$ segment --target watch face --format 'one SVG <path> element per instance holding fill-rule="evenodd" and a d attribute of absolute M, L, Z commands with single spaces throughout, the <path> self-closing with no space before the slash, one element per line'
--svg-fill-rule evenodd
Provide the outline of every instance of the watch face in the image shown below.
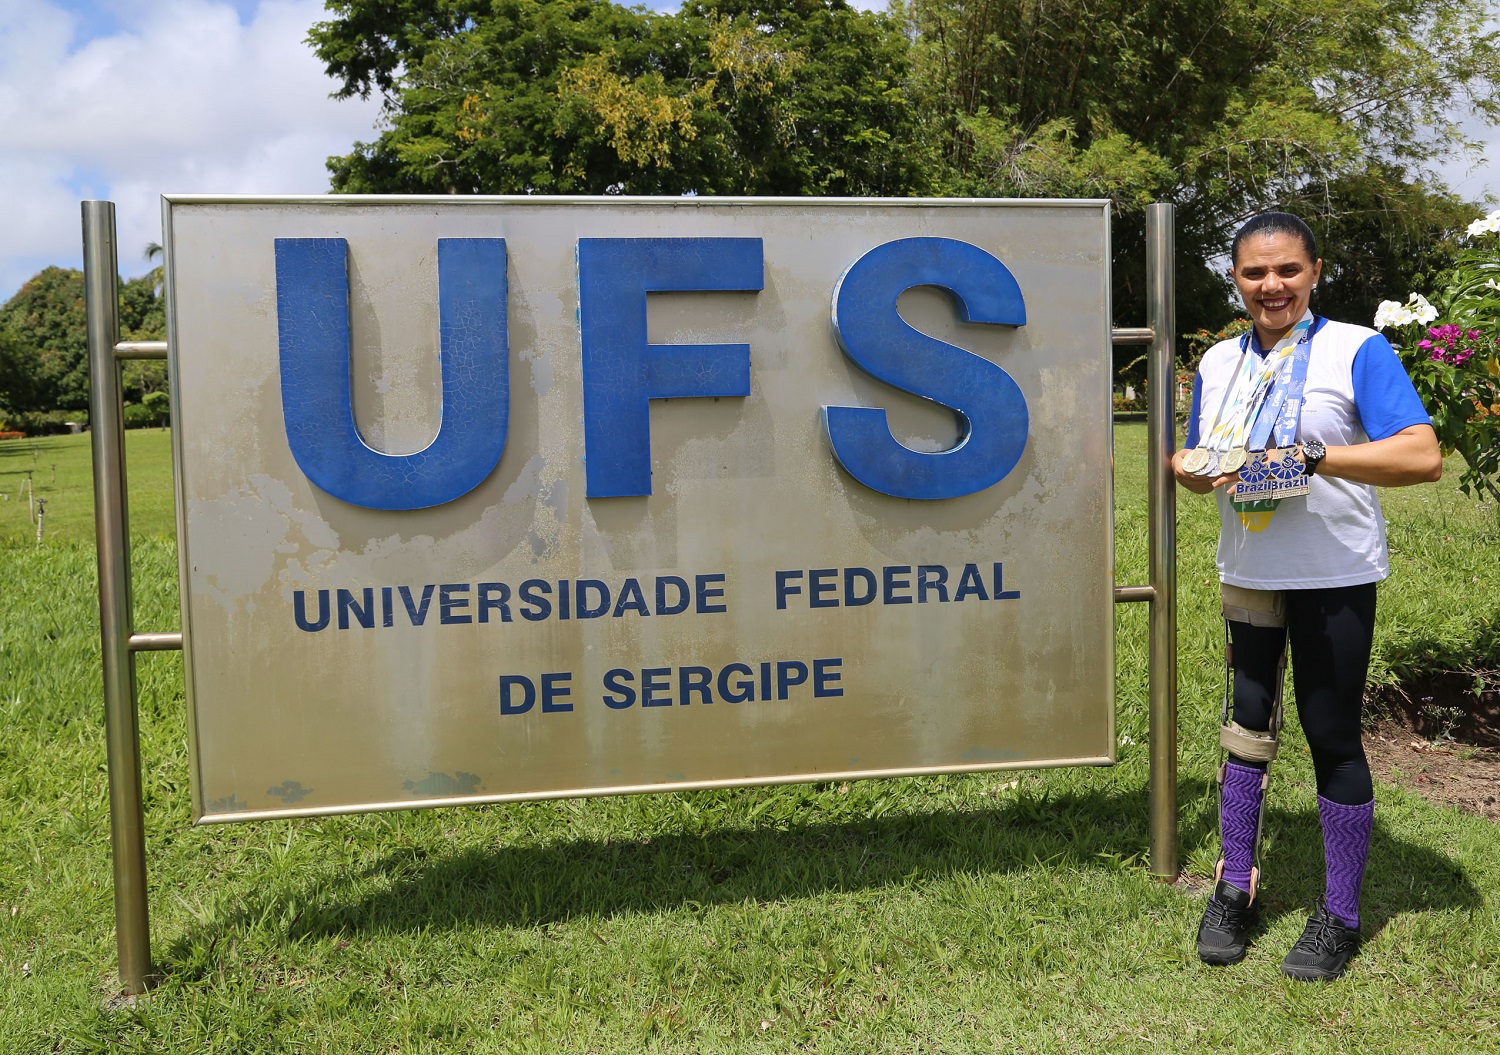
<path fill-rule="evenodd" d="M 1326 455 L 1326 448 L 1324 444 L 1318 441 L 1311 441 L 1303 445 L 1303 469 L 1304 475 L 1310 476 L 1314 474 L 1319 464 Z"/>

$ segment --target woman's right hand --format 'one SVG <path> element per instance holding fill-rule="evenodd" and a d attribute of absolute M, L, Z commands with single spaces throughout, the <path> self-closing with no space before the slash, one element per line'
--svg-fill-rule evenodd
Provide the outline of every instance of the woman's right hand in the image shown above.
<path fill-rule="evenodd" d="M 1172 470 L 1177 483 L 1193 493 L 1208 494 L 1223 486 L 1232 485 L 1238 482 L 1238 473 L 1224 474 L 1211 477 L 1206 475 L 1198 475 L 1185 471 L 1181 463 L 1191 449 L 1185 448 L 1174 453 L 1171 463 Z"/>

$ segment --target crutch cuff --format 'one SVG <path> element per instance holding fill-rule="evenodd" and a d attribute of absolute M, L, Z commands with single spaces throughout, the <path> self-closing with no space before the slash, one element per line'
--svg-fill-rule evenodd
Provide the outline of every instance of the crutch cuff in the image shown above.
<path fill-rule="evenodd" d="M 1264 627 L 1282 627 L 1286 626 L 1285 596 L 1283 591 L 1260 590 L 1241 587 L 1221 582 L 1223 615 L 1226 620 Z"/>
<path fill-rule="evenodd" d="M 1259 732 L 1250 730 L 1231 720 L 1220 728 L 1220 745 L 1232 755 L 1247 761 L 1262 762 L 1270 762 L 1277 757 L 1279 746 L 1279 739 L 1270 732 Z"/>

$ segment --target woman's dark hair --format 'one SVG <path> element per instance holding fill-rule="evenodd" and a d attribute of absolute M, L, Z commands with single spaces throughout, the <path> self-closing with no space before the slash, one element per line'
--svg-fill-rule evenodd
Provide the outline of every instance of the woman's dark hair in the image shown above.
<path fill-rule="evenodd" d="M 1284 234 L 1298 238 L 1302 243 L 1311 262 L 1319 259 L 1315 236 L 1306 223 L 1293 214 L 1282 212 L 1266 212 L 1253 217 L 1240 227 L 1234 236 L 1231 247 L 1231 262 L 1237 264 L 1241 243 L 1248 237 L 1255 235 L 1266 236 Z"/>

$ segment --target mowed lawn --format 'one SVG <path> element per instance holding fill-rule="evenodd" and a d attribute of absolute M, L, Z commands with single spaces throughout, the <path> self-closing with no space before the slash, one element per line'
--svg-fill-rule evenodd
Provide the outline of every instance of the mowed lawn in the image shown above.
<path fill-rule="evenodd" d="M 1180 495 L 1181 847 L 1191 884 L 1167 886 L 1147 874 L 1146 605 L 1118 607 L 1118 766 L 682 793 L 190 828 L 181 656 L 163 652 L 139 657 L 153 944 L 161 985 L 136 1002 L 117 1000 L 87 436 L 0 442 L 0 754 L 0 1052 L 891 1052 L 1500 1052 L 1500 828 L 1382 785 L 1365 902 L 1366 945 L 1345 980 L 1325 987 L 1284 981 L 1277 968 L 1321 888 L 1322 852 L 1307 751 L 1294 729 L 1275 771 L 1267 828 L 1264 926 L 1245 964 L 1214 970 L 1196 962 L 1192 941 L 1215 851 L 1212 783 L 1222 670 L 1211 553 L 1216 521 L 1210 502 Z M 1374 677 L 1381 680 L 1462 654 L 1500 618 L 1500 538 L 1494 510 L 1458 493 L 1455 470 L 1442 483 L 1385 494 L 1397 574 L 1383 588 Z M 128 436 L 138 630 L 177 629 L 168 433 L 147 429 Z M 1145 581 L 1144 427 L 1116 430 L 1118 573 L 1121 584 Z M 27 468 L 46 507 L 42 540 L 16 483 Z"/>

